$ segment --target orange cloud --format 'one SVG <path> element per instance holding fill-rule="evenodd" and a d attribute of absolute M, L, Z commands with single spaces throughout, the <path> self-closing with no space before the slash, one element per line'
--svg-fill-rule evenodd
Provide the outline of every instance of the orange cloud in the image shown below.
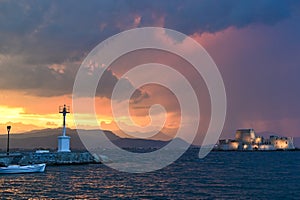
<path fill-rule="evenodd" d="M 5 123 L 0 123 L 0 134 L 7 134 L 6 126 L 12 126 L 11 132 L 10 132 L 11 134 L 18 133 L 23 133 L 31 130 L 42 129 L 45 127 L 35 125 L 33 124 L 25 124 L 21 122 L 13 122 L 9 121 Z"/>

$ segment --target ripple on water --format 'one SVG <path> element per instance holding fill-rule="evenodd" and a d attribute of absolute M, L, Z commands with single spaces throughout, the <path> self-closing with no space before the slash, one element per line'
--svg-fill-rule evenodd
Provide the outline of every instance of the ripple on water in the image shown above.
<path fill-rule="evenodd" d="M 36 198 L 54 198 L 58 199 L 73 198 L 78 199 L 101 198 L 107 197 L 116 198 L 142 198 L 146 199 L 154 197 L 158 199 L 168 198 L 185 199 L 222 199 L 226 198 L 241 199 L 268 199 L 273 198 L 296 199 L 300 199 L 300 175 L 299 164 L 300 152 L 212 152 L 205 158 L 201 160 L 197 158 L 197 150 L 191 150 L 175 163 L 161 170 L 154 172 L 142 174 L 130 174 L 115 171 L 103 165 L 48 166 L 45 173 L 36 174 L 0 175 L 0 191 L 3 199 Z"/>

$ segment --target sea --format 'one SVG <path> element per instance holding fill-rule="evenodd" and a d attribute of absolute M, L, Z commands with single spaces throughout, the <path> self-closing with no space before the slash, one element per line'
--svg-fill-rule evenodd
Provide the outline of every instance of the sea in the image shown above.
<path fill-rule="evenodd" d="M 45 173 L 22 174 L 8 175 L 0 175 L 0 193 L 2 199 L 119 199 L 293 199 L 300 200 L 300 151 L 251 152 L 212 152 L 202 159 L 198 158 L 198 149 L 194 148 L 188 150 L 183 156 L 174 163 L 160 170 L 152 172 L 139 174 L 134 174 L 116 171 L 102 164 L 76 165 L 66 166 L 47 166 Z"/>

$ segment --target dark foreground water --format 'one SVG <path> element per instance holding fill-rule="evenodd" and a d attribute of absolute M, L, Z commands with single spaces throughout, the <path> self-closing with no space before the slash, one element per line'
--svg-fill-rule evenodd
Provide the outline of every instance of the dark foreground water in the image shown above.
<path fill-rule="evenodd" d="M 180 160 L 164 169 L 154 172 L 143 174 L 135 174 L 121 173 L 111 169 L 103 165 L 94 165 L 60 166 L 48 166 L 45 173 L 38 174 L 0 175 L 0 193 L 3 199 L 25 199 L 30 198 L 69 199 L 111 198 L 144 199 L 154 198 L 159 199 L 275 199 L 300 199 L 300 152 L 212 152 L 205 158 L 201 160 L 197 158 L 198 150 L 194 149 L 188 151 Z"/>

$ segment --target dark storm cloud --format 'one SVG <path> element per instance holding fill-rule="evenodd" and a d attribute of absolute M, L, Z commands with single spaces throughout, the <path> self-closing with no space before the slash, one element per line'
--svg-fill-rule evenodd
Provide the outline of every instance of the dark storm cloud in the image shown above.
<path fill-rule="evenodd" d="M 22 91 L 32 95 L 43 96 L 58 96 L 66 94 L 71 94 L 73 80 L 75 71 L 72 71 L 73 68 L 66 68 L 64 73 L 60 73 L 53 70 L 45 66 L 37 65 L 39 66 L 27 66 L 18 62 L 13 62 L 9 63 L 1 64 L 0 73 L 0 81 L 1 89 L 8 90 L 13 90 Z"/>
<path fill-rule="evenodd" d="M 63 1 L 27 1 L 0 1 L 0 41 L 1 43 L 0 52 L 5 53 L 22 53 L 28 55 L 29 59 L 32 63 L 36 59 L 37 62 L 58 62 L 67 59 L 82 57 L 82 53 L 90 50 L 101 41 L 123 29 L 131 28 L 133 26 L 135 17 L 140 15 L 141 19 L 139 26 L 147 26 L 156 25 L 158 18 L 164 18 L 165 27 L 181 31 L 187 34 L 192 34 L 197 31 L 200 32 L 216 32 L 227 28 L 231 26 L 238 27 L 244 27 L 252 23 L 273 24 L 290 16 L 293 7 L 297 7 L 300 3 L 297 1 L 274 1 L 270 0 L 254 1 L 236 1 L 231 0 L 225 1 L 208 0 L 182 1 L 123 1 L 119 0 L 99 1 L 71 1 L 67 0 Z"/>
<path fill-rule="evenodd" d="M 132 97 L 132 102 L 137 104 L 139 100 L 144 99 L 149 97 L 147 93 L 135 88 L 128 79 L 124 78 L 118 78 L 113 74 L 112 70 L 106 70 L 101 67 L 97 67 L 83 66 L 80 71 L 80 75 L 77 77 L 75 87 L 76 87 L 73 94 L 74 97 L 93 97 L 95 92 L 93 87 L 89 87 L 94 83 L 98 82 L 98 85 L 96 89 L 96 96 L 102 97 L 113 98 L 112 94 L 117 82 L 123 89 L 114 96 L 114 100 L 118 100 L 118 101 L 126 99 L 128 91 L 135 91 Z M 99 81 L 99 79 L 101 73 L 101 77 Z"/>
<path fill-rule="evenodd" d="M 1 74 L 0 83 L 1 89 L 17 89 L 41 96 L 54 96 L 71 93 L 75 75 L 81 61 L 91 49 L 106 38 L 123 30 L 137 26 L 149 26 L 162 25 L 188 34 L 208 32 L 217 32 L 232 26 L 240 28 L 255 23 L 271 25 L 292 15 L 293 7 L 299 6 L 299 1 L 274 1 L 270 0 L 256 1 L 235 1 L 231 0 L 225 1 L 206 0 L 184 1 L 175 0 L 169 1 L 125 1 L 117 0 L 97 1 L 84 1 L 78 0 L 52 1 L 46 0 L 42 1 L 28 0 L 24 1 L 2 0 L 0 4 L 0 57 L 0 70 Z M 60 64 L 65 65 L 64 73 L 58 73 L 48 68 L 54 64 Z M 106 82 L 111 83 L 117 81 L 117 77 L 108 72 Z M 108 86 L 99 95 L 105 94 L 112 89 Z M 136 17 L 140 17 L 140 21 L 135 21 Z M 10 59 L 3 59 L 3 56 L 10 57 Z"/>
<path fill-rule="evenodd" d="M 272 25 L 282 20 L 291 16 L 293 6 L 297 6 L 298 2 L 294 1 L 274 1 L 270 0 L 256 1 L 247 1 L 229 0 L 225 1 L 213 0 L 205 0 L 201 1 L 180 1 L 179 5 L 174 9 L 169 10 L 170 14 L 166 15 L 166 25 L 189 34 L 196 31 L 201 32 L 209 32 L 213 33 L 227 28 L 232 26 L 234 27 L 241 28 L 254 23 Z"/>
<path fill-rule="evenodd" d="M 60 70 L 56 70 L 48 66 L 39 66 L 31 67 L 19 65 L 11 65 L 11 62 L 10 65 L 5 65 L 0 68 L 0 81 L 1 89 L 8 90 L 22 91 L 28 94 L 33 95 L 46 97 L 55 96 L 59 96 L 67 94 L 71 94 L 73 89 L 73 85 L 78 67 L 69 66 L 73 64 L 67 63 L 61 66 L 65 67 Z M 104 72 L 101 78 L 96 92 L 96 96 L 101 97 L 105 97 L 110 98 L 114 87 L 117 82 L 120 81 L 122 85 L 129 89 L 133 87 L 130 82 L 126 79 L 119 79 L 109 70 Z M 147 98 L 147 94 L 137 90 L 133 97 L 135 102 L 142 98 Z M 90 75 L 86 74 L 86 78 L 98 78 L 92 74 Z M 89 86 L 86 86 L 87 90 L 89 89 Z"/>

